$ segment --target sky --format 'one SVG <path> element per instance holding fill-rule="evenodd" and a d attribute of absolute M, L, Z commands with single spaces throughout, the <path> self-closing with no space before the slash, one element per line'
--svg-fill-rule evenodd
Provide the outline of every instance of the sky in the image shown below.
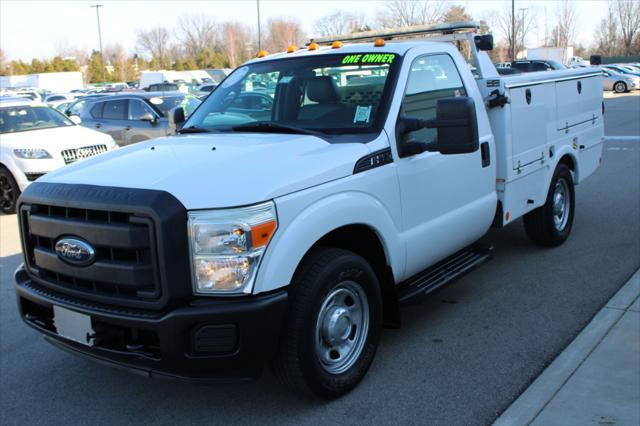
<path fill-rule="evenodd" d="M 0 0 L 0 46 L 9 60 L 18 59 L 29 61 L 33 58 L 45 58 L 53 56 L 62 47 L 70 48 L 77 47 L 85 50 L 98 49 L 98 34 L 95 8 L 89 7 L 97 1 L 58 1 Z M 179 16 L 190 14 L 205 14 L 219 21 L 238 21 L 257 27 L 257 9 L 255 0 L 238 0 L 180 1 L 174 0 L 152 1 L 101 0 L 102 7 L 100 12 L 103 46 L 120 42 L 131 54 L 135 51 L 135 39 L 136 29 L 161 25 L 171 28 L 176 27 Z M 291 0 L 287 1 L 260 0 L 261 20 L 264 24 L 271 17 L 292 17 L 298 19 L 309 36 L 313 36 L 313 24 L 315 20 L 335 10 L 342 10 L 364 13 L 369 22 L 373 22 L 378 11 L 384 9 L 384 1 L 358 0 Z M 528 47 L 537 47 L 545 37 L 545 17 L 550 21 L 546 27 L 550 28 L 559 2 L 555 0 L 515 0 L 515 6 L 519 13 L 535 14 L 535 26 L 529 33 L 526 41 Z M 595 30 L 607 9 L 607 0 L 575 0 L 580 25 L 576 37 L 578 42 L 586 46 L 591 44 Z M 464 5 L 475 19 L 491 18 L 497 11 L 510 6 L 511 2 L 502 0 L 453 0 L 448 3 Z"/>

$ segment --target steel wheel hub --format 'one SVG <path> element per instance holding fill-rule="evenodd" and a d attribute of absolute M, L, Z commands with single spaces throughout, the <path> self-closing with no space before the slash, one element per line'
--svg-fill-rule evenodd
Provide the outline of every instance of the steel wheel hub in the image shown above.
<path fill-rule="evenodd" d="M 334 288 L 324 300 L 317 317 L 315 339 L 315 351 L 322 367 L 331 374 L 339 374 L 349 369 L 358 359 L 364 347 L 369 327 L 369 312 L 368 303 L 365 291 L 358 283 L 351 281 L 344 281 Z"/>
<path fill-rule="evenodd" d="M 554 188 L 553 199 L 553 219 L 556 230 L 563 231 L 567 224 L 569 215 L 570 204 L 568 183 L 563 179 L 559 179 Z"/>

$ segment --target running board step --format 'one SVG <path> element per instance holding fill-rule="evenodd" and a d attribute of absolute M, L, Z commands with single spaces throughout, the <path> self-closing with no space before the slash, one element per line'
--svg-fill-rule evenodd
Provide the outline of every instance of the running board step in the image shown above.
<path fill-rule="evenodd" d="M 489 260 L 493 257 L 493 247 L 479 244 L 473 244 L 441 261 L 429 268 L 400 283 L 397 289 L 399 301 L 403 303 L 419 296 L 423 296 L 452 281 L 458 278 Z"/>

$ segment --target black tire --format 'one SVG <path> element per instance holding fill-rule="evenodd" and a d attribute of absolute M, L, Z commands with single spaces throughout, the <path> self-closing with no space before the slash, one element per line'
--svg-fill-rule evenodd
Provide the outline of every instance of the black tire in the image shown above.
<path fill-rule="evenodd" d="M 628 91 L 626 83 L 619 81 L 614 84 L 614 91 L 617 93 L 624 93 Z"/>
<path fill-rule="evenodd" d="M 278 353 L 272 364 L 276 376 L 286 385 L 296 390 L 322 398 L 329 399 L 338 397 L 350 391 L 363 379 L 373 360 L 379 341 L 382 319 L 382 302 L 379 282 L 371 266 L 361 257 L 349 251 L 333 248 L 319 248 L 309 253 L 298 268 L 290 288 L 290 305 Z M 353 283 L 365 292 L 368 309 L 368 329 L 364 324 L 359 330 L 367 330 L 358 335 L 352 323 L 348 319 L 344 334 L 338 339 L 357 339 L 361 349 L 350 357 L 352 364 L 344 364 L 345 370 L 332 372 L 327 370 L 336 366 L 324 364 L 319 353 L 325 345 L 330 345 L 322 336 L 321 324 L 335 324 L 327 321 L 328 313 L 320 319 L 320 312 L 336 312 L 326 310 L 328 301 L 336 299 L 340 296 L 327 297 L 341 291 L 345 283 Z M 337 363 L 349 361 L 346 355 L 343 360 L 337 359 Z"/>
<path fill-rule="evenodd" d="M 15 180 L 9 170 L 2 166 L 0 166 L 0 211 L 5 214 L 11 214 L 15 213 L 18 198 L 20 194 L 19 188 Z"/>
<path fill-rule="evenodd" d="M 575 208 L 575 194 L 573 181 L 571 173 L 569 169 L 566 165 L 561 163 L 557 167 L 552 178 L 546 200 L 544 205 L 526 214 L 523 219 L 524 223 L 524 227 L 527 235 L 534 243 L 545 246 L 557 246 L 562 244 L 568 237 L 571 232 Z M 563 201 L 568 197 L 568 204 L 565 205 L 564 213 L 561 218 L 554 211 L 554 206 L 558 192 L 564 192 Z M 559 185 L 567 185 L 562 189 L 557 189 Z"/>

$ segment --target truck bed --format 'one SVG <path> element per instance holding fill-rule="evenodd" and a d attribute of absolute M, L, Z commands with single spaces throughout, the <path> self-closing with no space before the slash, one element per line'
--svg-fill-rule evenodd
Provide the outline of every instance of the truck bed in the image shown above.
<path fill-rule="evenodd" d="M 546 193 L 541 193 L 540 188 L 548 188 L 549 168 L 565 155 L 570 156 L 573 167 L 575 184 L 587 178 L 599 165 L 603 135 L 601 71 L 595 68 L 536 72 L 489 79 L 479 82 L 485 94 L 497 89 L 508 97 L 509 103 L 504 106 L 490 109 L 488 113 L 495 139 L 497 168 L 496 173 L 498 195 L 504 212 L 509 212 L 509 219 L 503 218 L 503 224 L 513 221 L 529 211 L 544 204 Z"/>

